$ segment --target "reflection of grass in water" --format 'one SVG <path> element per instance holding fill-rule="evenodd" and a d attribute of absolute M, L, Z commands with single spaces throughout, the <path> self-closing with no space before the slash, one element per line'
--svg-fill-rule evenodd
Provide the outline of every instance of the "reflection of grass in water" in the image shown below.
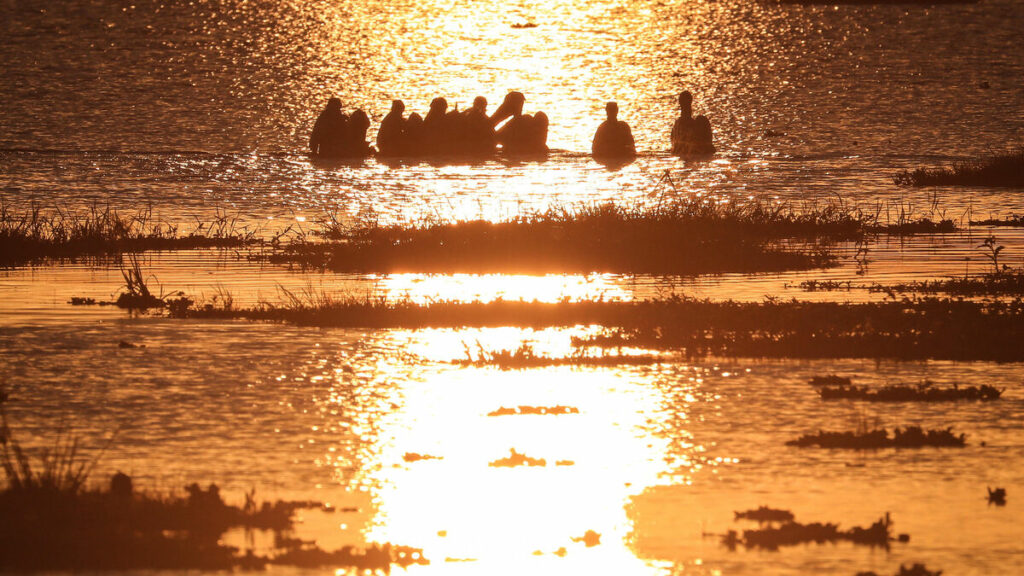
<path fill-rule="evenodd" d="M 502 221 L 429 221 L 400 225 L 380 226 L 376 222 L 346 225 L 332 217 L 319 232 L 328 242 L 297 241 L 268 257 L 272 260 L 341 271 L 408 272 L 604 272 L 684 274 L 771 271 L 823 267 L 835 262 L 826 245 L 835 241 L 857 239 L 868 233 L 907 233 L 955 230 L 953 223 L 912 218 L 903 206 L 892 223 L 881 223 L 882 207 L 868 213 L 839 201 L 799 209 L 789 204 L 755 200 L 722 202 L 698 197 L 661 202 L 656 205 L 623 206 L 610 203 L 547 210 Z"/>
<path fill-rule="evenodd" d="M 1010 152 L 990 155 L 982 158 L 958 162 L 947 168 L 919 168 L 913 171 L 905 171 L 897 174 L 892 178 L 897 185 L 906 186 L 957 185 L 998 186 L 1019 187 L 1024 186 L 1024 147 Z"/>
<path fill-rule="evenodd" d="M 238 225 L 237 219 L 219 212 L 207 222 L 197 222 L 192 230 L 185 234 L 178 226 L 155 220 L 148 209 L 127 216 L 109 208 L 101 209 L 96 208 L 80 213 L 57 209 L 48 213 L 35 208 L 24 214 L 13 214 L 4 203 L 0 203 L 0 266 L 12 266 L 49 258 L 69 258 L 83 256 L 97 256 L 149 250 L 173 250 L 209 247 L 228 247 L 254 243 L 258 240 L 255 232 Z"/>
<path fill-rule="evenodd" d="M 314 567 L 332 565 L 387 572 L 393 564 L 405 565 L 425 562 L 421 551 L 405 547 L 385 545 L 359 550 L 349 547 L 334 552 L 323 551 L 314 544 L 289 537 L 296 509 L 321 506 L 314 502 L 266 502 L 257 507 L 254 491 L 247 494 L 244 508 L 225 503 L 216 484 L 204 489 L 195 484 L 186 487 L 187 497 L 145 494 L 134 490 L 131 478 L 118 472 L 105 490 L 85 486 L 98 457 L 90 461 L 81 458 L 79 441 L 69 434 L 59 434 L 56 443 L 36 460 L 17 441 L 3 405 L 10 399 L 0 388 L 0 460 L 6 479 L 0 498 L 0 570 L 33 571 L 128 570 L 228 570 L 237 568 L 256 569 L 271 564 Z M 220 544 L 220 537 L 232 527 L 275 531 L 275 548 L 271 556 L 263 557 Z"/>
<path fill-rule="evenodd" d="M 862 303 L 781 301 L 745 302 L 700 300 L 683 296 L 628 302 L 591 300 L 548 303 L 498 300 L 486 302 L 439 301 L 425 304 L 381 298 L 339 297 L 312 293 L 305 297 L 291 293 L 291 299 L 277 304 L 265 302 L 251 308 L 225 309 L 212 306 L 193 306 L 171 309 L 171 315 L 178 318 L 243 319 L 290 322 L 303 325 L 372 328 L 418 328 L 515 326 L 536 328 L 599 325 L 610 329 L 605 334 L 575 341 L 575 345 L 679 350 L 690 356 L 715 355 L 815 358 L 871 357 L 876 358 L 1024 361 L 1024 300 L 984 302 L 931 298 Z"/>

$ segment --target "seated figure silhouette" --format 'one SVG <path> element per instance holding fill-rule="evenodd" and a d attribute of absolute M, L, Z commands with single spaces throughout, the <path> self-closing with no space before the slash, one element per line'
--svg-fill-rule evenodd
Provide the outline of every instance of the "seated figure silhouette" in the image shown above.
<path fill-rule="evenodd" d="M 451 141 L 449 127 L 450 123 L 447 114 L 448 102 L 443 96 L 431 100 L 430 108 L 423 122 L 423 144 L 427 148 L 423 151 L 431 155 L 448 153 Z"/>
<path fill-rule="evenodd" d="M 491 154 L 495 151 L 496 145 L 495 131 L 491 122 L 486 113 L 487 101 L 485 97 L 479 96 L 474 99 L 472 107 L 463 112 L 464 152 L 471 155 L 484 155 Z"/>
<path fill-rule="evenodd" d="M 543 112 L 539 112 L 535 115 L 523 114 L 523 107 L 526 99 L 522 93 L 513 91 L 509 93 L 494 114 L 490 119 L 492 126 L 498 126 L 503 120 L 509 120 L 496 131 L 496 141 L 502 145 L 503 152 L 515 154 L 525 154 L 544 153 L 548 151 L 546 144 L 548 125 L 548 118 Z"/>
<path fill-rule="evenodd" d="M 348 121 L 348 128 L 344 148 L 344 156 L 359 158 L 364 158 L 373 154 L 375 150 L 366 142 L 366 134 L 370 126 L 369 118 L 363 110 L 357 108 L 352 114 Z"/>
<path fill-rule="evenodd" d="M 680 116 L 674 123 L 671 134 L 672 153 L 680 156 L 701 155 L 711 154 L 715 152 L 715 148 L 713 144 L 712 130 L 709 120 L 703 115 L 694 118 L 692 114 L 692 94 L 688 91 L 684 91 L 679 95 L 678 100 L 680 108 Z"/>
<path fill-rule="evenodd" d="M 326 106 L 317 119 L 310 137 L 309 144 L 310 152 L 314 155 L 324 157 L 339 157 L 345 155 L 345 146 L 348 129 L 348 119 L 342 111 L 341 101 L 337 98 L 330 98 Z"/>
<path fill-rule="evenodd" d="M 418 113 L 414 112 L 406 120 L 401 142 L 399 149 L 402 154 L 409 156 L 420 156 L 426 153 L 426 146 L 424 136 L 424 120 Z"/>
<path fill-rule="evenodd" d="M 633 159 L 636 155 L 634 139 L 627 122 L 617 120 L 618 108 L 617 103 L 609 101 L 606 105 L 607 119 L 600 124 L 595 134 L 592 145 L 592 154 L 595 159 Z"/>
<path fill-rule="evenodd" d="M 404 117 L 405 104 L 400 100 L 393 100 L 390 111 L 383 119 L 379 128 L 376 139 L 377 147 L 381 156 L 398 156 L 408 153 L 403 148 L 403 143 L 406 121 Z"/>

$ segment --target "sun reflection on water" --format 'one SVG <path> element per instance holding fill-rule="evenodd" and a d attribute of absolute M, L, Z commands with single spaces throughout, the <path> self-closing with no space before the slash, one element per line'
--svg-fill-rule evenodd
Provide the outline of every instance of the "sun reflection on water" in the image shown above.
<path fill-rule="evenodd" d="M 683 397 L 683 406 L 713 400 L 685 370 L 666 386 L 664 372 L 654 368 L 590 369 L 563 367 L 503 371 L 492 367 L 457 367 L 450 362 L 463 356 L 468 341 L 489 349 L 512 348 L 527 340 L 546 356 L 566 355 L 571 349 L 570 338 L 592 329 L 534 331 L 515 328 L 471 330 L 397 331 L 389 334 L 379 350 L 358 362 L 360 366 L 327 370 L 336 381 L 331 393 L 319 403 L 326 420 L 340 425 L 325 425 L 320 465 L 333 468 L 336 481 L 351 490 L 364 491 L 373 511 L 362 530 L 365 542 L 392 542 L 422 548 L 431 565 L 411 568 L 420 573 L 476 571 L 485 566 L 488 573 L 539 572 L 612 568 L 633 573 L 654 572 L 656 563 L 640 561 L 631 550 L 628 537 L 633 528 L 626 512 L 630 499 L 670 477 L 691 476 L 702 468 L 704 447 L 696 441 L 679 442 L 679 434 L 685 434 L 687 412 L 670 406 Z M 497 409 L 523 406 L 571 407 L 560 414 L 494 415 Z M 544 465 L 500 465 L 513 451 Z M 658 421 L 669 409 L 674 432 L 662 435 Z M 590 531 L 600 534 L 599 544 L 590 547 L 583 537 Z M 401 351 L 401 356 L 376 352 Z"/>

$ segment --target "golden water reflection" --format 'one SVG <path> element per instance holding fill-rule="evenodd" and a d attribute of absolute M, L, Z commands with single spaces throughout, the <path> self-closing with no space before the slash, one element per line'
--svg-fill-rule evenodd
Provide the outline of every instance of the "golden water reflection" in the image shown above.
<path fill-rule="evenodd" d="M 563 367 L 505 371 L 489 367 L 459 367 L 452 364 L 471 344 L 488 350 L 513 349 L 529 341 L 540 355 L 555 356 L 569 353 L 571 338 L 590 329 L 537 331 L 511 328 L 458 331 L 442 330 L 391 333 L 383 350 L 402 350 L 402 357 L 380 353 L 370 365 L 335 371 L 336 390 L 321 402 L 326 422 L 340 418 L 346 424 L 327 437 L 320 463 L 333 468 L 336 480 L 351 490 L 365 491 L 374 511 L 362 533 L 366 542 L 390 542 L 422 548 L 431 565 L 410 569 L 424 573 L 478 573 L 483 566 L 491 574 L 575 570 L 619 570 L 632 575 L 656 570 L 655 564 L 637 559 L 628 542 L 633 528 L 625 510 L 631 499 L 651 486 L 691 476 L 706 465 L 699 440 L 683 441 L 661 433 L 661 420 L 671 421 L 676 435 L 685 434 L 686 404 L 715 400 L 702 394 L 700 374 L 687 372 L 666 385 L 664 374 L 656 368 L 586 369 Z M 497 408 L 570 406 L 579 413 L 491 415 Z M 544 465 L 499 466 L 513 451 L 532 459 L 544 459 Z M 344 456 L 345 429 L 356 438 L 356 457 Z M 589 547 L 583 538 L 589 530 L 600 534 L 600 544 Z"/>

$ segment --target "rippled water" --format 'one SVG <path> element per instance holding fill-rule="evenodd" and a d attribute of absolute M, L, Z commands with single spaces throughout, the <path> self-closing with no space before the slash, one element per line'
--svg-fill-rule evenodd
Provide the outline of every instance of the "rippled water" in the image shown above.
<path fill-rule="evenodd" d="M 107 205 L 133 211 L 149 205 L 160 218 L 184 224 L 227 210 L 247 225 L 275 230 L 333 213 L 382 219 L 502 217 L 533 209 L 602 200 L 631 203 L 670 193 L 653 185 L 668 170 L 680 194 L 765 195 L 799 204 L 832 201 L 962 218 L 1024 213 L 1020 191 L 966 187 L 914 190 L 894 188 L 892 173 L 1004 149 L 1024 140 L 1024 5 L 1018 0 L 937 6 L 780 6 L 755 1 L 562 2 L 250 1 L 30 3 L 0 0 L 0 196 L 10 208 Z M 83 262 L 0 271 L 0 379 L 15 390 L 11 411 L 25 445 L 44 446 L 64 422 L 91 444 L 119 429 L 96 475 L 121 469 L 154 490 L 215 481 L 237 498 L 253 485 L 263 497 L 316 498 L 359 511 L 305 515 L 301 533 L 329 547 L 377 540 L 421 547 L 432 563 L 410 573 L 851 574 L 863 569 L 892 574 L 900 563 L 923 562 L 952 574 L 1014 573 L 1023 561 L 1020 494 L 1024 493 L 1024 393 L 1020 364 L 845 361 L 669 360 L 650 367 L 502 371 L 453 365 L 467 346 L 514 347 L 525 340 L 556 354 L 582 329 L 548 330 L 351 331 L 230 322 L 179 322 L 64 304 L 72 296 L 110 297 L 122 282 L 116 265 Z M 305 288 L 429 299 L 649 297 L 675 290 L 715 298 L 875 298 L 863 291 L 806 294 L 791 286 L 808 278 L 872 282 L 933 278 L 981 270 L 980 237 L 995 232 L 1014 266 L 1024 255 L 1021 231 L 977 229 L 969 233 L 875 241 L 867 273 L 859 276 L 846 245 L 840 267 L 826 271 L 709 277 L 356 275 L 304 274 L 238 259 L 232 252 L 200 251 L 145 256 L 146 267 L 167 291 L 231 292 L 242 304 Z M 302 152 L 312 121 L 330 94 L 380 120 L 396 96 L 420 112 L 435 95 L 465 107 L 480 93 L 495 105 L 509 89 L 526 93 L 528 111 L 545 110 L 551 118 L 548 161 L 476 163 L 312 163 Z M 772 553 L 728 551 L 712 536 L 734 527 L 731 511 L 763 505 L 793 509 L 799 520 L 867 525 L 887 511 L 912 540 L 887 552 L 844 545 L 799 547 Z M 819 401 L 806 378 L 835 371 L 866 383 L 921 381 L 1006 387 L 1004 400 L 990 404 L 873 406 Z M 969 435 L 966 449 L 851 453 L 786 449 L 783 442 L 801 433 L 873 419 L 891 425 L 953 426 Z M 687 162 L 665 155 L 677 92 L 692 89 L 697 112 L 711 117 L 720 153 L 711 161 Z M 617 100 L 637 139 L 638 161 L 616 171 L 600 167 L 586 155 L 606 100 Z M 577 407 L 579 414 L 487 417 L 499 407 L 559 404 Z M 543 468 L 493 468 L 512 449 L 549 462 Z M 1008 488 L 1006 508 L 985 506 L 985 485 Z M 602 534 L 598 547 L 572 541 L 589 530 Z M 405 462 L 405 453 L 433 454 L 443 459 Z M 147 347 L 118 349 L 121 339 Z"/>

